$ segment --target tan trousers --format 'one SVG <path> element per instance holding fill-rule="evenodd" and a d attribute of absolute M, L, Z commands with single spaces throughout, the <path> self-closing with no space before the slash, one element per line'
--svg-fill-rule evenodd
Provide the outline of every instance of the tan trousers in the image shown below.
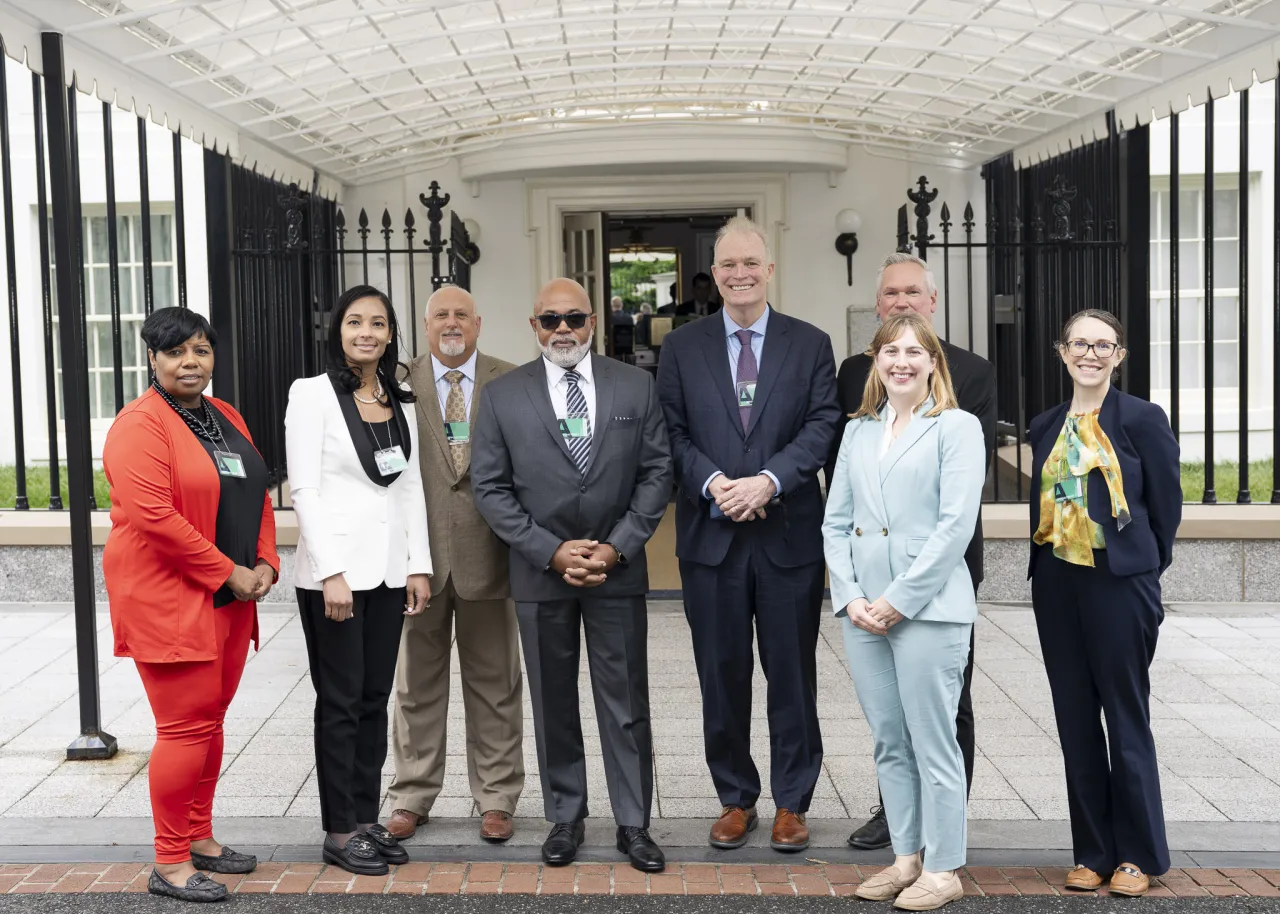
<path fill-rule="evenodd" d="M 421 616 L 406 618 L 397 663 L 392 738 L 396 776 L 389 793 L 392 807 L 423 815 L 428 814 L 441 790 L 445 771 L 452 629 L 456 629 L 465 716 L 467 762 L 470 788 L 480 811 L 498 810 L 513 814 L 524 783 L 522 685 L 518 628 L 513 604 L 508 600 L 475 602 L 459 599 L 450 578 L 443 583 Z"/>

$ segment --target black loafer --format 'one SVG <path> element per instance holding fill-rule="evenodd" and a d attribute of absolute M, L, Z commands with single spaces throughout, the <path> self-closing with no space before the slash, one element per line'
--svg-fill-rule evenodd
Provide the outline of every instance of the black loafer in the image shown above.
<path fill-rule="evenodd" d="M 386 827 L 380 824 L 374 824 L 367 830 L 366 835 L 374 844 L 379 854 L 389 864 L 401 865 L 409 862 L 410 858 L 408 853 Z"/>
<path fill-rule="evenodd" d="M 170 897 L 187 902 L 213 902 L 225 900 L 228 893 L 227 887 L 202 873 L 197 873 L 188 879 L 185 885 L 179 886 L 170 882 L 153 869 L 148 881 L 147 889 L 150 894 Z"/>
<path fill-rule="evenodd" d="M 237 852 L 228 847 L 224 846 L 220 855 L 214 856 L 203 855 L 192 851 L 190 855 L 193 866 L 197 869 L 223 874 L 248 874 L 255 870 L 258 862 L 256 856 Z"/>
<path fill-rule="evenodd" d="M 339 848 L 332 838 L 327 836 L 322 849 L 322 856 L 324 861 L 357 875 L 386 875 L 389 871 L 388 866 L 374 842 L 364 834 L 357 834 L 350 838 L 344 848 Z"/>
<path fill-rule="evenodd" d="M 575 860 L 577 851 L 585 837 L 584 823 L 580 820 L 572 823 L 556 823 L 542 846 L 542 858 L 548 866 L 563 866 L 571 864 Z"/>
<path fill-rule="evenodd" d="M 617 830 L 616 844 L 618 851 L 628 855 L 631 866 L 639 871 L 649 873 L 662 871 L 665 867 L 665 857 L 662 851 L 651 838 L 646 828 L 621 826 Z"/>
<path fill-rule="evenodd" d="M 888 847 L 891 843 L 890 833 L 885 812 L 883 806 L 876 806 L 871 809 L 872 816 L 866 823 L 852 833 L 847 840 L 848 844 L 855 849 L 866 850 L 876 850 Z"/>

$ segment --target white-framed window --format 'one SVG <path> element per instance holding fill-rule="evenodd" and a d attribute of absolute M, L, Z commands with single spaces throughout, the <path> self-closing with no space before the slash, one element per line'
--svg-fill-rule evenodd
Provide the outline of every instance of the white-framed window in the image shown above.
<path fill-rule="evenodd" d="M 84 249 L 84 291 L 87 331 L 90 415 L 93 420 L 112 420 L 120 407 L 138 397 L 148 383 L 148 360 L 139 332 L 145 317 L 145 302 L 141 214 L 133 213 L 117 214 L 121 359 L 124 401 L 117 405 L 114 387 L 115 364 L 112 335 L 111 284 L 108 226 L 105 207 L 85 208 L 92 211 L 83 215 Z M 157 212 L 154 202 L 151 215 L 153 298 L 154 310 L 176 304 L 176 262 L 173 213 Z M 60 347 L 54 347 L 60 413 L 63 406 Z M 56 281 L 56 265 L 51 267 L 51 281 Z M 55 323 L 57 319 L 56 293 L 53 298 Z"/>
<path fill-rule="evenodd" d="M 1205 195 L 1204 178 L 1183 176 L 1179 183 L 1179 386 L 1184 389 L 1204 389 L 1206 344 L 1213 344 L 1215 389 L 1239 387 L 1239 183 L 1236 175 L 1215 174 L 1213 200 L 1213 325 L 1211 335 L 1206 336 L 1204 259 L 1207 241 L 1204 209 Z M 1152 177 L 1151 197 L 1150 300 L 1152 323 L 1151 364 L 1153 389 L 1170 389 L 1172 376 L 1171 275 L 1171 192 L 1167 178 Z"/>

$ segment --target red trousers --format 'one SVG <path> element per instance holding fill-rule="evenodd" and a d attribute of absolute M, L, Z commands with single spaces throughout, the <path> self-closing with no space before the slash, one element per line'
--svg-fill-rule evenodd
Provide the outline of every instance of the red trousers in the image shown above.
<path fill-rule="evenodd" d="M 157 739 L 149 762 L 149 787 L 156 831 L 155 846 L 157 864 L 181 863 L 189 859 L 191 842 L 212 838 L 212 805 L 223 754 L 223 720 L 240 682 L 246 661 L 254 617 L 252 604 L 236 602 L 215 610 L 218 658 L 212 661 L 136 664 L 157 723 Z"/>

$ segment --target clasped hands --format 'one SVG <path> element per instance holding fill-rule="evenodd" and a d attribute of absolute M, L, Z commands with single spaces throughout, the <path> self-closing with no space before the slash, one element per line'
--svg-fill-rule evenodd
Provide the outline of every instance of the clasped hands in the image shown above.
<path fill-rule="evenodd" d="M 333 621 L 342 622 L 352 618 L 354 614 L 354 600 L 352 592 L 342 572 L 326 578 L 322 583 L 322 593 L 324 601 L 326 618 Z M 418 616 L 425 610 L 431 596 L 431 590 L 429 576 L 425 574 L 411 574 L 406 577 L 406 599 L 404 616 Z"/>
<path fill-rule="evenodd" d="M 553 555 L 550 564 L 566 583 L 576 587 L 597 587 L 607 579 L 607 571 L 618 563 L 618 553 L 611 545 L 593 540 L 580 539 L 562 542 Z"/>
<path fill-rule="evenodd" d="M 749 521 L 758 518 L 763 519 L 767 516 L 764 507 L 775 494 L 777 490 L 773 481 L 769 476 L 762 474 L 734 479 L 730 479 L 722 474 L 712 479 L 708 486 L 708 491 L 722 512 L 735 522 Z"/>
<path fill-rule="evenodd" d="M 265 562 L 259 562 L 254 569 L 236 565 L 225 583 L 237 601 L 244 602 L 254 602 L 262 600 L 270 591 L 275 581 L 275 571 Z"/>
<path fill-rule="evenodd" d="M 905 617 L 882 597 L 870 603 L 864 598 L 857 598 L 847 605 L 847 614 L 851 622 L 858 627 L 870 633 L 878 635 L 886 635 L 889 629 Z"/>

